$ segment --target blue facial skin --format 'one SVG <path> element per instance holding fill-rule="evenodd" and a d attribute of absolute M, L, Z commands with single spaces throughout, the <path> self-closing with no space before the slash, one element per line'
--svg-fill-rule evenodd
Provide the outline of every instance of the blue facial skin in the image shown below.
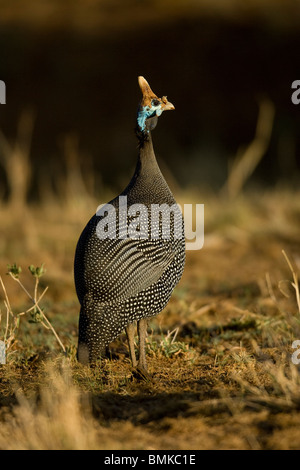
<path fill-rule="evenodd" d="M 137 117 L 137 121 L 139 128 L 143 131 L 145 131 L 146 126 L 145 125 L 146 119 L 150 118 L 156 115 L 159 116 L 162 114 L 161 104 L 157 105 L 159 106 L 150 106 L 152 107 L 146 106 L 140 107 Z"/>

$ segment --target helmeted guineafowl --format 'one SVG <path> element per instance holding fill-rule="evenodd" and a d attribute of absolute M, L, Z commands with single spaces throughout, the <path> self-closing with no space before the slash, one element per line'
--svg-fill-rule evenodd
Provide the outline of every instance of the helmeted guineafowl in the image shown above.
<path fill-rule="evenodd" d="M 146 372 L 145 342 L 147 319 L 161 312 L 168 302 L 174 288 L 182 276 L 185 260 L 185 246 L 183 220 L 180 210 L 158 166 L 152 144 L 151 131 L 156 126 L 158 118 L 164 110 L 171 110 L 175 108 L 165 97 L 159 98 L 153 93 L 148 83 L 142 76 L 138 80 L 143 96 L 137 115 L 136 133 L 139 141 L 139 155 L 134 175 L 126 188 L 119 196 L 100 208 L 87 224 L 78 241 L 75 257 L 75 281 L 77 294 L 81 305 L 79 323 L 78 360 L 83 363 L 90 363 L 104 354 L 106 347 L 126 328 L 132 365 Z M 139 360 L 137 365 L 134 348 L 134 321 L 138 321 L 139 349 Z"/>

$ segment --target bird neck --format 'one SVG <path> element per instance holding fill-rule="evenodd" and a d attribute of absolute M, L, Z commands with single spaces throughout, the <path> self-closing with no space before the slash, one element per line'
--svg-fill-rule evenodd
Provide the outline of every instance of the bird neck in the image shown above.
<path fill-rule="evenodd" d="M 143 178 L 147 177 L 147 179 L 150 178 L 157 177 L 158 172 L 161 176 L 161 174 L 155 155 L 153 147 L 151 133 L 148 131 L 145 139 L 143 140 L 142 145 L 140 144 L 138 160 L 136 168 L 136 172 L 138 176 Z"/>
<path fill-rule="evenodd" d="M 128 186 L 124 192 L 128 197 L 128 204 L 139 202 L 146 204 L 159 204 L 163 203 L 172 204 L 175 202 L 174 198 L 161 172 L 156 159 L 152 144 L 151 133 L 147 132 L 147 137 L 140 146 L 137 164 L 135 170 L 135 172 Z"/>

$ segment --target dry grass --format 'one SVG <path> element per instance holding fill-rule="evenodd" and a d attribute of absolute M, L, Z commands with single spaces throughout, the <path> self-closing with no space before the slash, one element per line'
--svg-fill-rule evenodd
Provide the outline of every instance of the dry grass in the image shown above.
<path fill-rule="evenodd" d="M 257 123 L 255 136 L 253 140 L 246 149 L 240 149 L 231 166 L 227 180 L 223 191 L 232 199 L 236 198 L 241 191 L 245 183 L 250 177 L 263 157 L 269 145 L 272 132 L 275 113 L 275 109 L 274 105 L 270 100 L 264 99 L 259 104 L 259 113 Z"/>
<path fill-rule="evenodd" d="M 188 253 L 184 276 L 165 311 L 150 323 L 148 342 L 148 358 L 152 381 L 142 382 L 132 378 L 125 336 L 111 344 L 111 356 L 92 368 L 81 367 L 75 360 L 77 333 L 78 305 L 73 286 L 72 269 L 73 255 L 77 237 L 91 211 L 83 204 L 77 212 L 54 206 L 27 208 L 28 217 L 19 223 L 20 233 L 15 230 L 16 220 L 10 209 L 1 208 L 1 218 L 6 236 L 1 240 L 2 272 L 12 311 L 24 311 L 28 301 L 19 291 L 13 279 L 4 276 L 6 264 L 14 261 L 23 266 L 45 262 L 47 271 L 41 280 L 41 291 L 50 286 L 41 301 L 41 306 L 66 347 L 67 357 L 62 356 L 56 338 L 39 325 L 21 320 L 7 365 L 0 367 L 0 448 L 23 449 L 288 449 L 300 448 L 300 396 L 299 369 L 291 363 L 292 341 L 300 338 L 299 297 L 299 196 L 279 189 L 268 194 L 244 195 L 228 204 L 214 196 L 182 194 L 182 200 L 204 202 L 206 211 L 205 244 L 201 251 Z M 24 284 L 29 289 L 33 278 L 24 272 Z M 0 308 L 5 313 L 3 297 Z M 73 207 L 70 200 L 66 207 Z"/>
<path fill-rule="evenodd" d="M 78 390 L 71 385 L 66 367 L 59 373 L 52 367 L 48 365 L 45 371 L 47 377 L 43 386 L 40 390 L 39 400 L 31 397 L 27 398 L 21 390 L 16 388 L 16 395 L 18 403 L 9 419 L 1 426 L 0 445 L 1 449 L 55 449 L 59 448 L 78 449 L 89 449 L 95 447 L 96 439 L 96 428 L 90 414 L 90 410 L 81 406 Z"/>

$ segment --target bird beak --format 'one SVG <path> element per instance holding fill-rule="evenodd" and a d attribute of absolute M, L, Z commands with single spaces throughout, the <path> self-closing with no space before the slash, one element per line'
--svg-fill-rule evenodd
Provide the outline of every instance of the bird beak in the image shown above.
<path fill-rule="evenodd" d="M 162 97 L 162 102 L 163 102 L 162 106 L 162 110 L 164 111 L 169 110 L 175 110 L 175 106 L 170 102 L 167 99 L 167 97 Z"/>

